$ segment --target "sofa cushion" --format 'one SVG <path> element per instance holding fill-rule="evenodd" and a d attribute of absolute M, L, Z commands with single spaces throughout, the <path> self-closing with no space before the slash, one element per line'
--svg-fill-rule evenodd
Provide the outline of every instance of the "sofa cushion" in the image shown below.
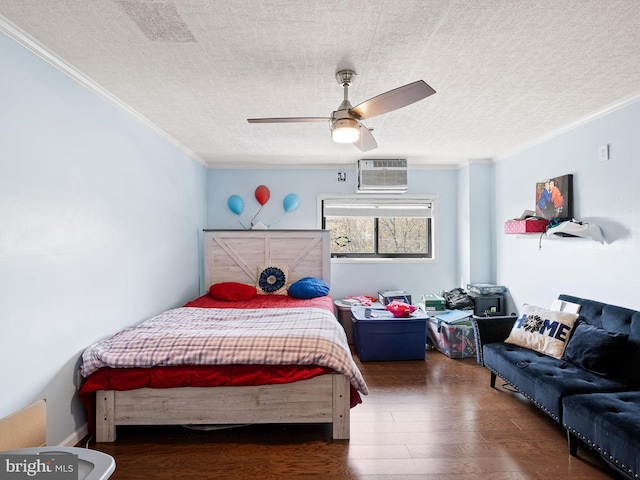
<path fill-rule="evenodd" d="M 577 326 L 566 347 L 564 358 L 589 371 L 602 376 L 616 376 L 626 354 L 626 349 L 628 341 L 628 334 L 610 332 L 581 321 Z"/>
<path fill-rule="evenodd" d="M 569 432 L 588 442 L 600 452 L 611 462 L 633 478 L 640 473 L 640 455 L 638 455 L 638 440 L 640 436 L 640 392 L 600 393 L 567 396 L 563 400 L 563 415 L 562 422 Z"/>
<path fill-rule="evenodd" d="M 618 391 L 626 388 L 622 383 L 594 374 L 583 369 L 570 362 L 555 358 L 518 346 L 501 342 L 483 345 L 484 364 L 500 377 L 520 391 L 553 418 L 560 421 L 562 409 L 561 403 L 563 396 L 572 394 L 605 391 Z"/>
<path fill-rule="evenodd" d="M 621 333 L 630 335 L 626 355 L 621 368 L 621 374 L 627 384 L 640 387 L 640 368 L 636 367 L 640 364 L 640 311 L 638 311 L 593 300 L 585 299 L 569 295 L 561 294 L 558 299 L 581 304 L 580 319 L 588 323 L 611 332 Z"/>
<path fill-rule="evenodd" d="M 527 348 L 560 359 L 562 356 L 578 315 L 573 313 L 553 311 L 540 307 L 524 304 L 519 317 L 515 322 L 512 330 L 505 342 Z"/>

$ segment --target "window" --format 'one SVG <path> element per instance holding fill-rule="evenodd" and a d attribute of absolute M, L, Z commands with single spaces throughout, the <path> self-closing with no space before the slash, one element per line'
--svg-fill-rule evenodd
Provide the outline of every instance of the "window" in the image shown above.
<path fill-rule="evenodd" d="M 331 256 L 346 258 L 433 258 L 433 224 L 435 200 L 433 197 L 417 197 L 413 196 L 393 197 L 345 196 L 320 197 L 320 203 L 322 214 L 322 228 L 331 230 Z"/>

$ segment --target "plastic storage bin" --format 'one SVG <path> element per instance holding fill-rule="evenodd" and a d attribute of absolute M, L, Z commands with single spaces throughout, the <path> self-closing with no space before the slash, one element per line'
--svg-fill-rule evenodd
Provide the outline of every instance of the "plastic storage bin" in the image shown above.
<path fill-rule="evenodd" d="M 52 472 L 51 477 L 60 478 L 61 475 L 64 478 L 74 477 L 80 480 L 106 480 L 110 478 L 115 470 L 116 464 L 114 458 L 110 455 L 99 451 L 86 448 L 58 446 L 47 446 L 43 447 L 37 447 L 20 449 L 2 452 L 4 454 L 17 455 L 18 457 L 22 455 L 43 455 L 43 462 L 52 455 L 77 455 L 77 474 L 67 475 L 61 472 Z M 43 473 L 43 475 L 34 475 L 34 478 L 45 478 L 50 475 Z M 24 478 L 17 476 L 14 478 Z"/>
<path fill-rule="evenodd" d="M 475 333 L 471 321 L 471 316 L 465 323 L 450 324 L 440 321 L 435 317 L 428 319 L 427 326 L 428 344 L 447 356 L 451 358 L 476 358 L 476 348 Z"/>
<path fill-rule="evenodd" d="M 351 307 L 352 318 L 356 350 L 358 356 L 361 361 L 386 361 L 409 360 L 424 360 L 426 347 L 426 323 L 428 316 L 425 312 L 418 310 L 409 318 L 395 318 L 388 310 L 370 310 L 372 316 L 367 319 L 365 307 Z"/>

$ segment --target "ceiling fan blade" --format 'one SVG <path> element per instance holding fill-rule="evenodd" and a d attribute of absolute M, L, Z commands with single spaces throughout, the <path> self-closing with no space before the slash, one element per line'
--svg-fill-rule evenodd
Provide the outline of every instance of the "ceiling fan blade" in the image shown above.
<path fill-rule="evenodd" d="M 246 119 L 250 123 L 285 123 L 308 122 L 317 122 L 328 121 L 331 119 L 328 117 L 287 117 L 283 118 L 256 118 Z"/>
<path fill-rule="evenodd" d="M 360 135 L 358 141 L 353 144 L 363 152 L 365 152 L 374 149 L 378 147 L 377 143 L 371 132 L 367 127 L 360 123 L 359 124 Z"/>
<path fill-rule="evenodd" d="M 357 115 L 359 119 L 365 119 L 377 116 L 406 106 L 423 99 L 435 93 L 435 90 L 422 80 L 420 80 L 386 92 L 361 103 L 350 110 Z"/>

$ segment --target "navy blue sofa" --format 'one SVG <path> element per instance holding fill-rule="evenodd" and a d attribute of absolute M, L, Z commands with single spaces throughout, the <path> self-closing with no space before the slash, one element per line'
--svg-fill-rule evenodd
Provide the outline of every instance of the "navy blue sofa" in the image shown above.
<path fill-rule="evenodd" d="M 581 305 L 578 323 L 567 343 L 564 358 L 558 359 L 518 346 L 504 342 L 514 325 L 513 317 L 473 317 L 473 323 L 476 335 L 478 363 L 491 371 L 491 388 L 495 387 L 496 378 L 499 377 L 567 429 L 570 454 L 576 456 L 578 439 L 596 451 L 619 472 L 630 478 L 638 479 L 640 474 L 640 311 L 568 295 L 559 295 L 560 300 Z M 567 359 L 569 350 L 574 355 Z"/>

